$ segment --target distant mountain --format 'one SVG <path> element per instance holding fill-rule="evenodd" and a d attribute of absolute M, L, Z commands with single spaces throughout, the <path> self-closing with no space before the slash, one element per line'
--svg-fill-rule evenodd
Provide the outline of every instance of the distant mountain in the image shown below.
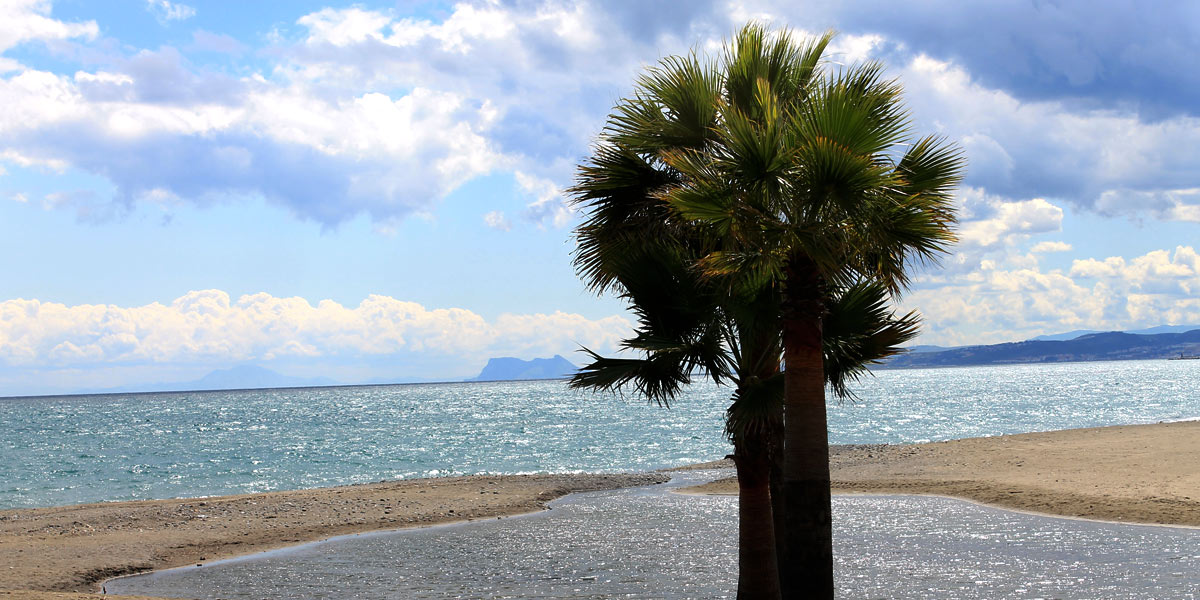
<path fill-rule="evenodd" d="M 1096 330 L 1075 330 L 1070 332 L 1037 336 L 1031 339 L 1030 341 L 1067 341 L 1075 339 L 1085 335 L 1100 333 L 1103 332 Z"/>
<path fill-rule="evenodd" d="M 528 361 L 510 357 L 491 358 L 478 376 L 467 381 L 492 381 L 515 380 L 544 379 L 561 379 L 569 377 L 579 369 L 560 355 L 556 355 L 552 358 L 541 358 Z"/>
<path fill-rule="evenodd" d="M 338 382 L 326 377 L 318 377 L 310 378 L 286 376 L 262 367 L 251 365 L 244 365 L 212 372 L 200 379 L 188 384 L 196 386 L 189 389 L 198 390 L 275 388 L 284 387 L 307 387 L 337 385 Z"/>
<path fill-rule="evenodd" d="M 129 386 L 99 390 L 86 390 L 81 393 L 126 393 L 176 391 L 195 391 L 272 388 L 328 386 L 338 385 L 337 381 L 324 377 L 309 378 L 286 376 L 262 367 L 251 365 L 245 365 L 214 371 L 197 380 L 183 382 L 157 383 Z"/>
<path fill-rule="evenodd" d="M 1136 334 L 1120 332 L 1093 333 L 1069 340 L 1031 340 L 1022 342 L 960 347 L 938 352 L 910 352 L 894 357 L 880 366 L 884 368 L 908 368 L 981 365 L 1114 360 L 1160 359 L 1176 356 L 1200 354 L 1200 328 L 1183 333 Z"/>
<path fill-rule="evenodd" d="M 1163 325 L 1144 329 L 1124 331 L 1124 333 L 1143 335 L 1150 335 L 1166 333 L 1185 333 L 1193 330 L 1200 329 L 1200 325 Z M 1104 333 L 1097 330 L 1076 330 L 1069 332 L 1056 334 L 1037 336 L 1030 339 L 1036 341 L 1067 341 L 1079 338 L 1085 335 Z"/>
<path fill-rule="evenodd" d="M 1184 333 L 1200 329 L 1200 325 L 1162 325 L 1144 329 L 1127 331 L 1126 333 L 1145 335 L 1150 335 L 1166 333 Z"/>

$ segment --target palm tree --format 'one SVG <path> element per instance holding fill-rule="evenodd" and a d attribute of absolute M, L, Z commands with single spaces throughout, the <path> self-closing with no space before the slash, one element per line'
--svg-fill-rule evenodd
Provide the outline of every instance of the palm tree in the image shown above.
<path fill-rule="evenodd" d="M 772 285 L 781 288 L 779 319 L 784 363 L 784 423 L 780 552 L 783 597 L 833 597 L 832 540 L 825 386 L 826 354 L 823 326 L 829 319 L 831 292 L 855 281 L 871 281 L 898 295 L 908 284 L 908 269 L 913 263 L 934 261 L 954 240 L 951 195 L 961 176 L 964 161 L 955 147 L 933 137 L 914 139 L 897 83 L 883 79 L 879 64 L 850 67 L 823 77 L 811 77 L 800 91 L 788 77 L 738 77 L 734 74 L 760 72 L 767 46 L 797 73 L 808 67 L 802 47 L 792 42 L 786 32 L 775 34 L 773 45 L 762 41 L 770 35 L 761 27 L 750 25 L 740 33 L 726 60 L 728 96 L 744 100 L 723 106 L 706 147 L 685 149 L 668 155 L 665 162 L 676 171 L 679 183 L 662 196 L 679 217 L 706 229 L 717 247 L 698 261 L 705 276 L 735 287 Z"/>
<path fill-rule="evenodd" d="M 615 391 L 629 385 L 646 398 L 667 407 L 695 375 L 734 386 L 733 402 L 727 412 L 726 434 L 733 443 L 741 498 L 739 505 L 739 598 L 779 598 L 779 587 L 772 510 L 769 487 L 771 426 L 781 413 L 782 380 L 778 373 L 781 354 L 777 332 L 737 318 L 738 314 L 752 311 L 733 300 L 720 298 L 685 261 L 663 262 L 646 256 L 615 266 L 623 295 L 639 319 L 636 333 L 622 345 L 638 355 L 634 358 L 605 358 L 589 351 L 593 360 L 575 375 L 571 386 Z"/>
<path fill-rule="evenodd" d="M 775 439 L 782 425 L 783 376 L 779 371 L 781 349 L 776 318 L 778 298 L 770 298 L 769 287 L 760 297 L 722 296 L 674 253 L 664 260 L 643 255 L 612 265 L 623 293 L 639 319 L 635 335 L 624 341 L 624 347 L 640 354 L 638 358 L 605 358 L 587 350 L 593 360 L 570 381 L 573 387 L 614 390 L 632 385 L 640 395 L 667 407 L 694 375 L 733 384 L 732 402 L 726 413 L 726 434 L 733 444 L 739 487 L 739 598 L 778 598 L 780 594 L 771 488 L 771 466 L 775 456 Z M 899 352 L 901 345 L 916 335 L 917 321 L 913 313 L 898 317 L 887 308 L 888 290 L 874 282 L 862 282 L 840 291 L 829 298 L 831 327 L 827 329 L 828 368 L 825 377 L 831 387 L 848 395 L 846 384 L 864 370 L 867 364 Z"/>
<path fill-rule="evenodd" d="M 763 397 L 762 389 L 777 388 L 780 351 L 777 323 L 778 293 L 740 295 L 741 305 L 727 301 L 720 286 L 700 277 L 694 261 L 713 249 L 695 227 L 677 218 L 661 196 L 682 183 L 678 172 L 668 164 L 668 157 L 682 151 L 701 151 L 710 145 L 724 99 L 723 78 L 715 66 L 694 56 L 669 58 L 637 79 L 634 95 L 616 105 L 592 158 L 581 166 L 577 184 L 571 191 L 588 216 L 577 232 L 576 268 L 594 292 L 612 291 L 627 299 L 639 317 L 639 330 L 623 346 L 644 356 L 636 359 L 605 359 L 598 356 L 572 381 L 575 386 L 609 389 L 631 384 L 647 397 L 664 405 L 668 404 L 696 371 L 718 383 L 733 382 L 736 407 L 750 407 Z M 734 443 L 743 501 L 739 505 L 741 527 L 740 594 L 750 597 L 778 597 L 773 520 L 769 492 L 769 443 L 779 421 L 779 411 L 757 411 L 761 419 L 748 418 L 752 411 L 730 409 L 728 432 Z M 765 303 L 771 305 L 764 311 L 745 308 Z"/>
<path fill-rule="evenodd" d="M 744 27 L 719 66 L 691 57 L 670 57 L 638 79 L 633 96 L 616 105 L 593 156 L 582 167 L 572 194 L 588 216 L 577 232 L 576 267 L 593 291 L 613 291 L 628 300 L 638 316 L 638 330 L 624 345 L 642 356 L 626 360 L 597 357 L 572 381 L 575 386 L 612 389 L 629 384 L 654 401 L 667 405 L 695 372 L 735 386 L 725 431 L 734 444 L 740 486 L 740 596 L 771 597 L 778 594 L 771 471 L 781 449 L 777 438 L 785 431 L 782 407 L 785 375 L 779 372 L 787 289 L 764 255 L 777 232 L 757 230 L 745 213 L 761 210 L 783 187 L 731 178 L 722 184 L 718 167 L 748 154 L 745 148 L 729 147 L 730 127 L 781 119 L 771 90 L 780 90 L 794 112 L 820 85 L 817 66 L 829 34 L 801 47 L 785 33 L 772 37 L 761 26 Z M 890 287 L 851 268 L 837 273 L 821 291 L 822 318 L 832 325 L 817 347 L 830 355 L 818 363 L 817 386 L 828 384 L 838 393 L 872 361 L 893 353 L 917 331 L 913 314 L 897 317 L 885 308 Z M 777 146 L 791 140 L 780 126 L 768 142 Z"/>

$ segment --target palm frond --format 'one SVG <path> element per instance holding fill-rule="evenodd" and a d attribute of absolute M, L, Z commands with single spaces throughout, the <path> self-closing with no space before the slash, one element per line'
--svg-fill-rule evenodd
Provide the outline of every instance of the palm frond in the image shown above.
<path fill-rule="evenodd" d="M 573 388 L 615 392 L 620 392 L 627 386 L 633 386 L 638 394 L 663 407 L 668 407 L 680 392 L 683 386 L 690 383 L 690 373 L 679 370 L 678 365 L 660 359 L 646 358 L 635 359 L 605 358 L 588 349 L 582 349 L 592 358 L 592 362 L 584 366 L 569 380 L 568 385 Z"/>
<path fill-rule="evenodd" d="M 898 316 L 889 307 L 890 292 L 886 285 L 874 281 L 860 281 L 848 287 L 837 290 L 827 302 L 827 313 L 822 321 L 826 385 L 840 398 L 854 398 L 848 386 L 867 372 L 869 366 L 901 352 L 902 345 L 915 337 L 919 329 L 919 317 L 913 312 Z"/>
<path fill-rule="evenodd" d="M 751 435 L 762 434 L 782 426 L 782 406 L 784 390 L 784 375 L 780 372 L 764 378 L 750 378 L 743 380 L 734 393 L 732 402 L 726 413 L 726 436 L 733 442 Z"/>
<path fill-rule="evenodd" d="M 911 262 L 936 260 L 955 241 L 952 191 L 962 178 L 961 150 L 939 138 L 913 139 L 911 119 L 901 102 L 902 88 L 875 63 L 832 68 L 824 57 L 833 32 L 800 42 L 792 33 L 751 22 L 735 34 L 715 61 L 694 53 L 664 59 L 638 77 L 631 93 L 616 103 L 590 158 L 581 164 L 568 195 L 584 217 L 575 232 L 574 267 L 590 290 L 622 297 L 636 317 L 635 332 L 618 346 L 632 358 L 605 358 L 585 349 L 592 361 L 572 379 L 571 386 L 613 390 L 633 389 L 652 401 L 668 406 L 695 376 L 736 384 L 725 432 L 732 438 L 780 426 L 781 376 L 783 291 L 797 272 L 818 298 L 805 318 L 822 319 L 826 383 L 837 396 L 850 397 L 849 385 L 916 335 L 919 319 L 915 313 L 897 315 L 889 305 L 907 285 Z"/>

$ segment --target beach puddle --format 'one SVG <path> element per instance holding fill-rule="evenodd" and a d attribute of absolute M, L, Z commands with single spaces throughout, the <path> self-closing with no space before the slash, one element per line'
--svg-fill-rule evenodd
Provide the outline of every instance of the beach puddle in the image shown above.
<path fill-rule="evenodd" d="M 317 598 L 391 599 L 396 598 L 733 598 L 736 585 L 736 498 L 672 494 L 670 489 L 713 479 L 714 472 L 683 472 L 665 486 L 571 495 L 552 504 L 553 510 L 533 515 L 421 529 L 350 536 L 268 553 L 114 580 L 107 584 L 108 593 L 208 599 Z M 1190 598 L 1200 586 L 1200 530 L 1088 522 L 1004 511 L 946 498 L 911 496 L 834 496 L 836 573 L 839 598 Z"/>

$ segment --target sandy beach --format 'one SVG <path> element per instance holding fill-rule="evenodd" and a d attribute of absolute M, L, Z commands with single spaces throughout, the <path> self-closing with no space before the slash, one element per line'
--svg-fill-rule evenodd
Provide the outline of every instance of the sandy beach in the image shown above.
<path fill-rule="evenodd" d="M 359 532 L 414 527 L 527 513 L 544 509 L 547 502 L 570 493 L 661 483 L 669 477 L 653 473 L 622 475 L 556 475 L 480 476 L 409 480 L 330 488 L 207 498 L 88 504 L 62 507 L 0 511 L 0 600 L 36 600 L 119 597 L 89 594 L 100 590 L 100 582 L 119 575 L 198 563 Z"/>
<path fill-rule="evenodd" d="M 831 479 L 835 493 L 937 494 L 961 498 L 1011 509 L 1109 521 L 1200 526 L 1200 421 L 1144 425 L 1107 427 L 965 439 L 925 444 L 849 446 L 831 448 Z M 689 489 L 693 493 L 737 494 L 736 480 L 728 479 Z"/>
<path fill-rule="evenodd" d="M 568 493 L 663 482 L 664 473 L 628 475 L 548 475 L 442 478 L 225 497 L 91 504 L 65 507 L 0 511 L 0 600 L 71 600 L 118 597 L 94 595 L 102 581 L 123 574 L 203 562 L 347 534 L 518 514 L 544 509 L 545 503 Z M 840 493 L 887 493 L 948 495 L 1014 509 L 1105 520 L 1200 526 L 1200 422 L 1068 430 L 922 444 L 835 447 L 831 459 L 834 490 Z M 689 490 L 694 493 L 736 493 L 736 480 L 723 480 Z"/>

